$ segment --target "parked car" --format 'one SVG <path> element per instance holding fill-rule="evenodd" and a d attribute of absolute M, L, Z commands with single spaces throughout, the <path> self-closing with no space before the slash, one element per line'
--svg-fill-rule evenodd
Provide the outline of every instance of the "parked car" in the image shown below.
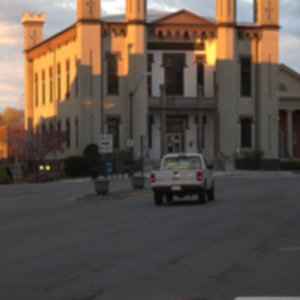
<path fill-rule="evenodd" d="M 215 184 L 212 170 L 213 166 L 208 166 L 202 154 L 168 154 L 163 157 L 159 170 L 152 172 L 150 177 L 152 190 L 154 191 L 154 200 L 156 205 L 161 205 L 163 202 L 163 197 L 166 197 L 167 202 L 172 202 L 175 195 L 181 198 L 191 195 L 197 195 L 200 203 L 205 204 L 207 198 L 211 201 L 215 199 Z"/>

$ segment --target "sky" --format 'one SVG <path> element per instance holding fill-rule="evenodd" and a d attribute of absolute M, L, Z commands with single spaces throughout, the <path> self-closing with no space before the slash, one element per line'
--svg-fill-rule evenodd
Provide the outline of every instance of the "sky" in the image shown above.
<path fill-rule="evenodd" d="M 46 21 L 44 25 L 44 40 L 76 22 L 76 0 L 0 0 L 0 112 L 4 110 L 7 106 L 18 108 L 24 108 L 24 95 L 23 40 L 23 27 L 21 23 L 21 14 L 26 11 L 33 12 L 46 12 Z M 300 0 L 280 0 L 280 24 L 282 27 L 280 31 L 280 63 L 283 63 L 300 73 Z M 152 9 L 174 11 L 182 9 L 186 9 L 205 17 L 215 17 L 215 0 L 148 0 L 148 9 Z M 102 15 L 119 14 L 124 13 L 125 7 L 125 0 L 102 0 Z M 238 21 L 253 21 L 253 0 L 238 0 Z"/>

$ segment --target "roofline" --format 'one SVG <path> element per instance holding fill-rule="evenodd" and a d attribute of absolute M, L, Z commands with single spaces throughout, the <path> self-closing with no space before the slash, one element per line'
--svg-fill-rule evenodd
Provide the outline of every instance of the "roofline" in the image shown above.
<path fill-rule="evenodd" d="M 40 43 L 29 49 L 26 49 L 22 52 L 27 53 L 28 53 L 33 50 L 54 39 L 60 35 L 66 32 L 75 27 L 76 27 L 77 23 L 77 22 L 75 23 L 63 30 L 59 32 L 45 40 L 44 40 Z"/>
<path fill-rule="evenodd" d="M 297 78 L 300 79 L 300 74 L 286 65 L 284 64 L 280 64 L 279 67 L 280 70 L 284 71 Z"/>
<path fill-rule="evenodd" d="M 216 26 L 217 24 L 205 18 L 191 12 L 187 10 L 183 9 L 178 11 L 177 11 L 173 13 L 167 15 L 149 22 L 150 24 L 154 24 L 170 18 L 180 14 L 186 12 L 198 18 L 202 19 L 206 21 L 212 25 Z"/>

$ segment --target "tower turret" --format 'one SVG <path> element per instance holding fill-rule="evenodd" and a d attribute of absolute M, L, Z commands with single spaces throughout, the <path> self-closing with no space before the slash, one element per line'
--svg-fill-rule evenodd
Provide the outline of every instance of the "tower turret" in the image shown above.
<path fill-rule="evenodd" d="M 235 23 L 236 21 L 236 0 L 216 0 L 216 21 L 219 23 Z"/>
<path fill-rule="evenodd" d="M 100 5 L 100 0 L 77 0 L 77 20 L 87 19 L 88 20 L 98 20 L 101 18 Z"/>
<path fill-rule="evenodd" d="M 42 42 L 43 40 L 43 25 L 45 21 L 45 13 L 37 14 L 35 11 L 32 15 L 28 12 L 24 12 L 22 15 L 22 23 L 24 27 L 24 49 L 27 50 Z"/>
<path fill-rule="evenodd" d="M 127 21 L 146 21 L 147 7 L 147 1 L 145 0 L 126 0 L 126 17 Z"/>
<path fill-rule="evenodd" d="M 260 25 L 275 25 L 275 26 L 279 24 L 279 0 L 255 0 L 254 3 L 254 22 Z"/>

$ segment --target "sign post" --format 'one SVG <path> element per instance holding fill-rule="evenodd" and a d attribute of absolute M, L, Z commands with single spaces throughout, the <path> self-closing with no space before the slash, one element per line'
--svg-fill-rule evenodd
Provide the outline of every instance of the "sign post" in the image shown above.
<path fill-rule="evenodd" d="M 99 138 L 99 153 L 103 154 L 108 153 L 112 153 L 113 151 L 113 136 L 111 135 L 100 135 Z"/>

